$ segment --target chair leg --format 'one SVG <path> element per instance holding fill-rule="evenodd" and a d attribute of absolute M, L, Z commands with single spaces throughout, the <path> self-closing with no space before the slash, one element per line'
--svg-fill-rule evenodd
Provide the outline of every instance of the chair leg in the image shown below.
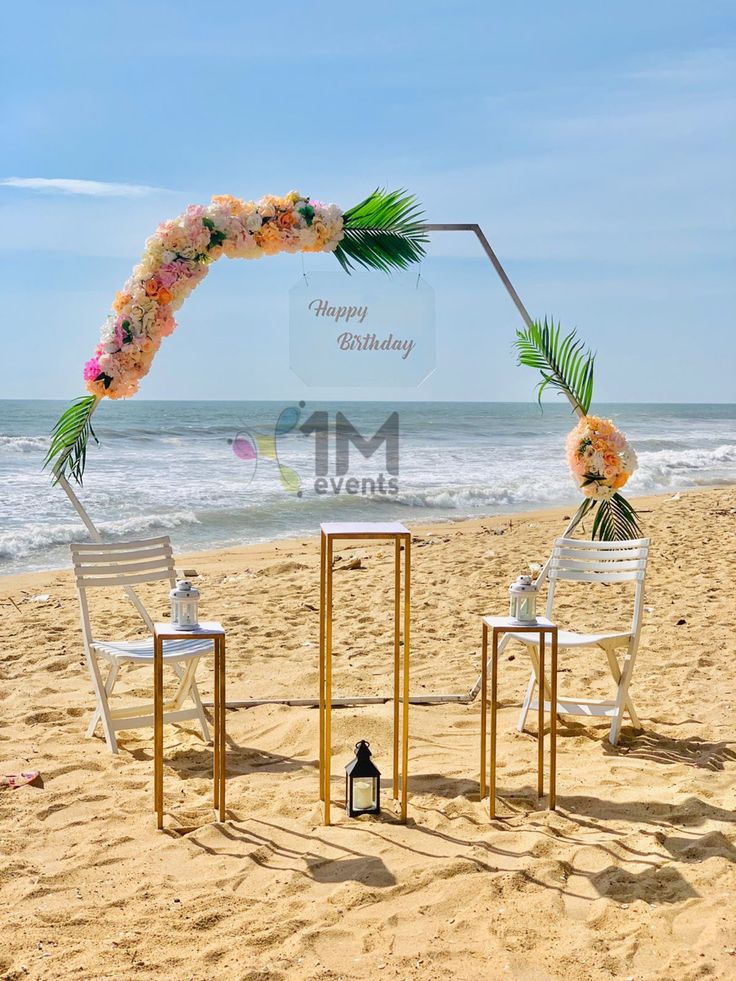
<path fill-rule="evenodd" d="M 190 660 L 186 664 L 182 671 L 181 665 L 175 665 L 180 670 L 176 672 L 179 678 L 179 683 L 173 701 L 174 709 L 180 710 L 188 694 L 193 680 L 193 673 L 196 663 Z M 170 666 L 174 667 L 175 663 Z"/>
<path fill-rule="evenodd" d="M 211 740 L 206 716 L 200 695 L 195 681 L 193 681 L 190 690 L 190 694 L 196 706 L 198 717 L 202 731 L 204 742 L 208 744 Z"/>
<path fill-rule="evenodd" d="M 612 721 L 611 730 L 609 736 L 609 741 L 613 746 L 617 745 L 622 715 L 625 709 L 631 704 L 628 695 L 628 689 L 630 682 L 633 669 L 634 658 L 627 655 L 624 660 L 624 664 L 623 671 L 620 672 L 620 678 L 616 700 L 616 711 Z M 641 727 L 635 714 L 632 717 L 632 721 L 636 727 L 640 729 Z M 631 714 L 632 705 L 628 710 Z"/>
<path fill-rule="evenodd" d="M 628 692 L 628 688 L 633 668 L 633 657 L 626 655 L 624 671 L 627 675 L 627 679 L 621 708 L 629 713 L 633 727 L 637 730 L 643 729 Z M 619 702 L 618 696 L 621 691 L 623 675 L 614 650 L 610 647 L 602 647 L 607 657 L 612 677 L 617 687 L 617 706 Z M 615 724 L 615 739 L 611 740 L 612 744 L 616 745 L 620 719 Z M 614 728 L 612 725 L 612 733 Z"/>
<path fill-rule="evenodd" d="M 537 685 L 537 677 L 539 670 L 538 645 L 529 647 L 529 653 L 532 664 L 532 670 L 529 682 L 517 725 L 517 730 L 521 732 L 524 728 L 527 715 L 533 699 L 534 690 Z M 545 676 L 544 683 L 544 695 L 545 699 L 551 699 L 551 691 L 549 681 Z"/>
<path fill-rule="evenodd" d="M 110 668 L 104 687 L 105 693 L 108 699 L 114 688 L 117 678 L 119 670 L 119 665 L 117 661 L 112 661 Z M 99 706 L 97 705 L 95 709 L 86 733 L 87 738 L 93 737 L 98 723 L 101 717 Z"/>
<path fill-rule="evenodd" d="M 191 659 L 184 670 L 175 661 L 172 665 L 180 680 L 180 684 L 174 700 L 177 709 L 181 707 L 187 696 L 191 698 L 197 710 L 197 715 L 205 742 L 210 743 L 210 736 L 206 717 L 195 679 L 196 669 L 200 659 Z"/>
<path fill-rule="evenodd" d="M 107 682 L 110 682 L 110 675 L 103 685 L 95 654 L 87 648 L 85 655 L 94 689 L 97 703 L 97 708 L 96 712 L 102 724 L 105 740 L 111 752 L 117 755 L 118 747 L 107 700 Z M 115 677 L 113 674 L 112 682 L 114 686 Z"/>
<path fill-rule="evenodd" d="M 517 724 L 517 730 L 523 733 L 526 720 L 533 696 L 534 690 L 536 686 L 536 674 L 532 670 L 530 677 L 519 718 Z"/>

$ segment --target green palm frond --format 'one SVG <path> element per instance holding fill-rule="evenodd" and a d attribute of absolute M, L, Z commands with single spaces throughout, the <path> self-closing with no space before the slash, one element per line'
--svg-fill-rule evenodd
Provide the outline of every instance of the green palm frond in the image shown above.
<path fill-rule="evenodd" d="M 575 411 L 586 416 L 592 401 L 595 357 L 579 338 L 575 329 L 561 338 L 560 324 L 555 325 L 553 320 L 548 323 L 546 317 L 543 324 L 537 320 L 524 330 L 517 330 L 516 346 L 518 355 L 518 364 L 537 369 L 541 372 L 542 378 L 537 387 L 538 399 L 541 405 L 542 394 L 547 386 L 553 387 L 566 396 Z"/>
<path fill-rule="evenodd" d="M 583 519 L 594 507 L 596 502 L 590 498 L 584 498 L 577 510 L 569 526 L 570 530 L 574 529 L 577 525 L 581 523 Z"/>
<path fill-rule="evenodd" d="M 52 433 L 50 446 L 44 464 L 44 469 L 51 465 L 55 484 L 66 472 L 81 486 L 86 460 L 87 445 L 90 436 L 99 443 L 91 424 L 91 416 L 98 400 L 93 394 L 78 399 L 63 413 L 57 422 Z"/>
<path fill-rule="evenodd" d="M 414 196 L 403 190 L 391 191 L 377 189 L 368 198 L 344 213 L 344 236 L 334 253 L 344 270 L 349 273 L 357 265 L 386 272 L 396 269 L 403 269 L 423 258 L 428 237 L 422 222 L 423 213 Z"/>
<path fill-rule="evenodd" d="M 598 502 L 595 514 L 592 530 L 592 538 L 604 541 L 617 541 L 641 538 L 642 533 L 636 512 L 630 503 L 620 493 L 616 493 L 609 499 Z"/>

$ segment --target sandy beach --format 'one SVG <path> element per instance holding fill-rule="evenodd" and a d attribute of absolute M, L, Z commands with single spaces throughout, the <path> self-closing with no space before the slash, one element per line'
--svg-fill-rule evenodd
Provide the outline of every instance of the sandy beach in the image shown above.
<path fill-rule="evenodd" d="M 318 729 L 315 709 L 270 705 L 228 712 L 228 822 L 210 824 L 210 752 L 193 726 L 166 729 L 166 832 L 156 832 L 152 804 L 152 729 L 121 733 L 119 756 L 111 755 L 101 737 L 83 738 L 93 703 L 82 651 L 76 595 L 68 570 L 0 578 L 1 629 L 0 739 L 3 773 L 39 769 L 39 784 L 0 791 L 1 977 L 8 978 L 340 979 L 383 977 L 402 979 L 661 979 L 732 978 L 736 973 L 736 747 L 733 740 L 736 676 L 732 567 L 736 533 L 736 487 L 639 499 L 642 522 L 653 542 L 642 643 L 631 692 L 645 729 L 637 734 L 626 721 L 618 747 L 609 746 L 607 722 L 566 718 L 558 730 L 558 812 L 536 802 L 536 724 L 521 735 L 514 726 L 530 666 L 521 647 L 509 647 L 500 666 L 499 818 L 491 823 L 478 797 L 479 703 L 411 707 L 408 825 L 398 824 L 389 800 L 380 819 L 349 820 L 336 804 L 331 828 L 321 827 L 317 777 Z M 468 693 L 480 672 L 481 614 L 506 612 L 508 582 L 545 557 L 569 509 L 414 526 L 412 694 Z M 179 557 L 178 567 L 197 570 L 204 617 L 222 620 L 228 635 L 228 698 L 309 698 L 317 695 L 319 547 L 314 538 Z M 339 549 L 336 567 L 335 694 L 381 694 L 390 688 L 390 550 L 359 545 Z M 390 789 L 390 704 L 334 712 L 333 800 L 342 800 L 341 771 L 357 738 L 367 738 Z M 615 628 L 630 617 L 630 594 L 619 587 L 561 589 L 557 617 L 561 625 Z M 600 651 L 562 653 L 560 691 L 609 693 L 607 665 Z M 92 609 L 102 637 L 136 636 L 141 624 L 125 596 L 101 591 Z M 149 677 L 141 671 L 128 673 L 119 695 L 150 698 Z M 165 591 L 148 587 L 140 592 L 155 618 L 167 613 Z M 212 696 L 205 663 L 199 673 L 204 699 Z"/>

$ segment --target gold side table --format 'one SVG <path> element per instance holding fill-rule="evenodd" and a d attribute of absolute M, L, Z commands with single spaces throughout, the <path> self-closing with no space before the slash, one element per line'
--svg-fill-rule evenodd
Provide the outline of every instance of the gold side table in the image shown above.
<path fill-rule="evenodd" d="M 488 656 L 488 632 L 490 627 L 492 635 L 491 660 L 490 778 L 490 817 L 495 818 L 496 778 L 496 740 L 498 645 L 499 636 L 510 633 L 539 634 L 539 663 L 537 678 L 539 692 L 538 707 L 538 798 L 542 797 L 544 790 L 544 720 L 545 704 L 544 695 L 545 649 L 548 635 L 550 636 L 551 656 L 550 700 L 550 781 L 549 808 L 554 810 L 556 806 L 556 755 L 558 630 L 556 624 L 544 617 L 538 617 L 535 623 L 523 624 L 509 617 L 485 616 L 483 620 L 481 687 L 480 787 L 480 800 L 486 796 L 486 747 Z"/>
<path fill-rule="evenodd" d="M 226 738 L 225 721 L 226 691 L 225 660 L 225 630 L 219 622 L 203 622 L 196 628 L 177 630 L 169 623 L 154 623 L 154 806 L 157 816 L 157 829 L 163 829 L 163 649 L 165 641 L 188 640 L 212 640 L 214 645 L 214 744 L 213 759 L 214 809 L 220 821 L 225 821 Z"/>
<path fill-rule="evenodd" d="M 330 825 L 331 729 L 332 692 L 333 596 L 333 546 L 336 541 L 352 540 L 379 541 L 394 541 L 394 646 L 393 727 L 393 798 L 398 800 L 399 766 L 399 704 L 401 688 L 401 821 L 405 823 L 407 816 L 409 694 L 410 613 L 411 535 L 405 526 L 397 522 L 386 523 L 372 522 L 355 523 L 335 522 L 321 525 L 319 711 L 319 728 L 320 799 L 324 802 L 324 825 Z M 403 660 L 401 665 L 401 544 L 404 548 Z"/>

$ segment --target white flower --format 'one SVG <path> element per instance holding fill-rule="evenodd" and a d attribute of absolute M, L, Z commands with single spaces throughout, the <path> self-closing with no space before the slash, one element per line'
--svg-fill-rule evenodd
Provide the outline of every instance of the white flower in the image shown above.
<path fill-rule="evenodd" d="M 106 318 L 101 329 L 100 338 L 101 343 L 106 345 L 114 341 L 115 337 L 115 320 L 111 315 Z"/>
<path fill-rule="evenodd" d="M 244 216 L 243 220 L 246 228 L 251 233 L 256 231 L 262 226 L 262 219 L 259 213 L 255 210 Z"/>
<path fill-rule="evenodd" d="M 637 469 L 638 461 L 636 454 L 632 447 L 627 443 L 625 448 L 621 451 L 620 456 L 622 467 L 625 472 L 630 475 Z"/>

